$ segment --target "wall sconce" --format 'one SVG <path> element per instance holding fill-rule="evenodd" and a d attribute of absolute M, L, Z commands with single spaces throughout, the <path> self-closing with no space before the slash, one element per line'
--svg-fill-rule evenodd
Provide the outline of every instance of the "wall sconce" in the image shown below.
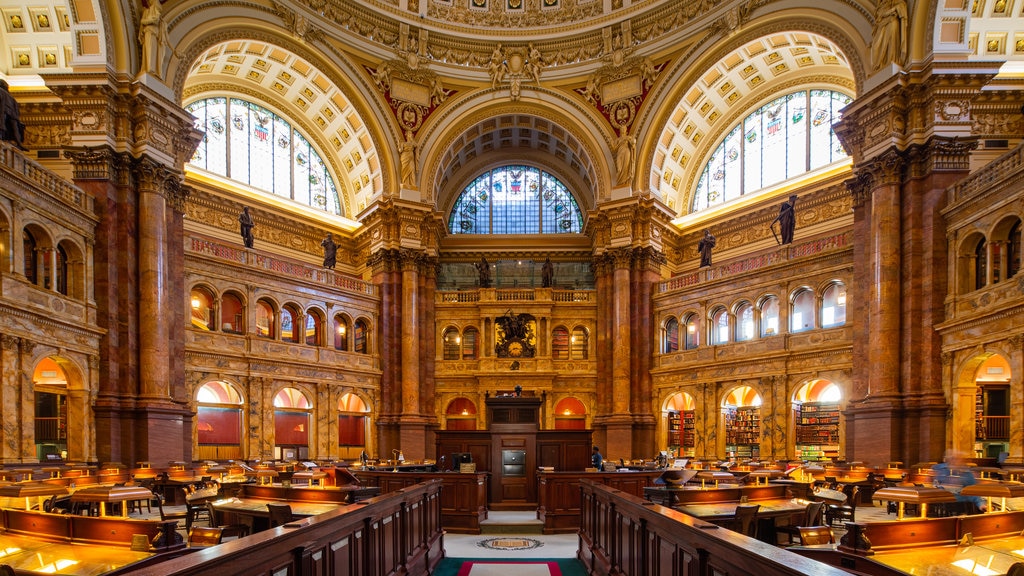
<path fill-rule="evenodd" d="M 837 303 L 841 306 L 845 305 L 846 303 L 846 292 L 842 292 L 838 294 Z"/>
<path fill-rule="evenodd" d="M 199 298 L 197 297 L 192 297 L 191 302 L 191 306 L 193 309 L 197 309 L 201 306 L 201 302 Z"/>
<path fill-rule="evenodd" d="M 457 345 L 461 345 L 461 338 L 460 336 L 456 336 L 455 340 L 455 344 Z"/>
<path fill-rule="evenodd" d="M 572 414 L 571 410 L 569 409 L 565 409 L 564 414 L 566 416 L 571 416 Z"/>
<path fill-rule="evenodd" d="M 339 324 L 337 330 L 338 334 L 344 336 L 346 332 L 346 328 L 344 324 Z"/>
<path fill-rule="evenodd" d="M 469 414 L 468 409 L 466 409 L 464 408 L 461 413 L 462 416 L 468 416 Z"/>
<path fill-rule="evenodd" d="M 692 334 L 696 332 L 696 325 L 694 324 L 688 324 L 687 327 L 687 332 L 691 334 Z"/>

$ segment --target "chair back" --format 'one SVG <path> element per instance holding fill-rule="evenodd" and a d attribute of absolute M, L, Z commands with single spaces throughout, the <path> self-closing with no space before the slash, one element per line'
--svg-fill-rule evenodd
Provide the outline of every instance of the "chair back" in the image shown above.
<path fill-rule="evenodd" d="M 0 576 L 16 576 L 14 569 L 10 566 L 5 564 L 0 566 Z"/>
<path fill-rule="evenodd" d="M 823 502 L 810 502 L 805 509 L 805 515 L 800 525 L 801 526 L 816 526 L 821 524 L 825 503 Z"/>
<path fill-rule="evenodd" d="M 737 505 L 734 516 L 736 523 L 736 531 L 751 537 L 756 537 L 757 527 L 757 514 L 761 505 L 756 504 L 754 505 Z"/>
<path fill-rule="evenodd" d="M 271 527 L 275 527 L 280 526 L 292 521 L 293 519 L 292 511 L 290 505 L 286 504 L 282 504 L 268 503 L 267 505 Z"/>
<path fill-rule="evenodd" d="M 802 526 L 798 528 L 801 545 L 807 546 L 812 545 L 830 544 L 834 542 L 832 530 L 829 526 L 819 525 L 815 526 Z"/>
<path fill-rule="evenodd" d="M 188 547 L 204 547 L 217 545 L 222 542 L 223 534 L 223 529 L 216 527 L 208 527 L 194 526 L 189 530 L 188 537 Z"/>

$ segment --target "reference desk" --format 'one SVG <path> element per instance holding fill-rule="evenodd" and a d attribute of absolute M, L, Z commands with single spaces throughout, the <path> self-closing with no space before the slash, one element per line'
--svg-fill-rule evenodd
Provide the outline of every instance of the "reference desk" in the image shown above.
<path fill-rule="evenodd" d="M 354 506 L 333 502 L 315 502 L 258 498 L 241 498 L 233 497 L 210 502 L 213 506 L 222 512 L 251 519 L 251 522 L 243 522 L 243 524 L 251 525 L 254 531 L 260 531 L 270 528 L 268 504 L 286 504 L 290 506 L 292 515 L 297 518 L 314 516 L 338 510 L 347 510 Z"/>
<path fill-rule="evenodd" d="M 558 472 L 538 471 L 538 497 L 539 501 L 538 516 L 543 522 L 543 532 L 547 534 L 576 532 L 580 528 L 581 516 L 580 482 L 584 480 L 596 482 L 637 497 L 642 497 L 646 489 L 654 486 L 654 481 L 663 474 L 664 470 L 608 472 Z"/>
<path fill-rule="evenodd" d="M 423 482 L 436 479 L 442 481 L 441 504 L 441 522 L 444 529 L 456 533 L 481 534 L 480 522 L 487 519 L 487 485 L 488 473 L 429 472 L 370 470 L 357 470 L 350 468 L 349 472 L 355 475 L 364 487 L 376 487 L 384 494 Z"/>

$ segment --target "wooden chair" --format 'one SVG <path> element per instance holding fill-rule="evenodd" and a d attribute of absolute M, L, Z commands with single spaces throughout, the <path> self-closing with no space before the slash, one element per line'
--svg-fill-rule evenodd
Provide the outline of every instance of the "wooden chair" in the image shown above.
<path fill-rule="evenodd" d="M 859 487 L 854 486 L 849 493 L 845 504 L 839 505 L 829 505 L 825 512 L 825 516 L 826 524 L 832 526 L 837 519 L 840 523 L 848 521 L 851 522 L 855 521 L 855 513 L 859 495 Z"/>
<path fill-rule="evenodd" d="M 832 544 L 835 542 L 831 526 L 819 525 L 817 526 L 804 526 L 798 527 L 799 536 L 801 545 L 809 546 L 811 545 Z"/>
<path fill-rule="evenodd" d="M 246 524 L 225 524 L 222 518 L 220 511 L 216 509 L 212 502 L 207 502 L 206 506 L 209 516 L 211 526 L 223 529 L 224 537 L 233 536 L 239 538 L 247 536 L 251 533 L 251 527 Z"/>
<path fill-rule="evenodd" d="M 785 534 L 787 537 L 787 543 L 793 544 L 795 537 L 799 538 L 800 534 L 799 531 L 800 527 L 818 526 L 822 524 L 825 502 L 809 502 L 805 508 L 803 515 L 799 518 L 795 524 L 790 525 L 776 526 L 776 534 Z"/>
<path fill-rule="evenodd" d="M 157 505 L 160 515 L 161 521 L 173 520 L 177 521 L 182 520 L 186 520 L 186 531 L 191 533 L 191 523 L 189 519 L 187 511 L 179 511 L 165 512 L 163 505 L 165 500 L 162 494 L 156 494 Z"/>
<path fill-rule="evenodd" d="M 5 564 L 0 566 L 0 576 L 16 576 L 14 569 L 10 566 Z"/>
<path fill-rule="evenodd" d="M 750 537 L 756 538 L 757 534 L 757 514 L 761 505 L 756 504 L 754 505 L 738 505 L 735 509 L 733 530 Z"/>
<path fill-rule="evenodd" d="M 222 542 L 224 529 L 217 527 L 205 527 L 195 526 L 188 531 L 188 547 L 206 547 L 218 545 Z"/>
<path fill-rule="evenodd" d="M 294 519 L 290 505 L 286 504 L 282 504 L 268 503 L 267 506 L 269 513 L 270 527 L 277 527 L 292 521 Z"/>

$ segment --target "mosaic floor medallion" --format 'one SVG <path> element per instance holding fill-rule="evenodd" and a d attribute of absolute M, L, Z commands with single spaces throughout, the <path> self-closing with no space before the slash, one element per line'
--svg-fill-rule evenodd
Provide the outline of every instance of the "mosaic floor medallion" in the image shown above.
<path fill-rule="evenodd" d="M 500 537 L 498 538 L 491 538 L 483 540 L 477 542 L 477 545 L 484 548 L 495 550 L 526 550 L 542 547 L 544 543 L 539 540 L 531 538 L 515 537 Z"/>

